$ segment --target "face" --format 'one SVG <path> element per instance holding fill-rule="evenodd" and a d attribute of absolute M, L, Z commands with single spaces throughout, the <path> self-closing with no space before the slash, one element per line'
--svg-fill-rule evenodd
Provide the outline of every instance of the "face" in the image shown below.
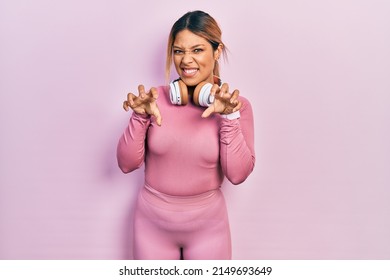
<path fill-rule="evenodd" d="M 183 30 L 178 33 L 173 44 L 173 61 L 178 74 L 184 83 L 188 86 L 195 86 L 201 82 L 205 81 L 208 82 L 213 83 L 213 71 L 216 59 L 218 59 L 222 48 L 221 44 L 215 52 L 210 43 L 205 39 L 195 34 L 188 30 Z"/>

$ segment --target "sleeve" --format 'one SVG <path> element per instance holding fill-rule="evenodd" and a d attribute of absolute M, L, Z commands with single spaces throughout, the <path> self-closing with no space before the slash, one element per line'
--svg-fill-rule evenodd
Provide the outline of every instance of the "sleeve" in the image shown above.
<path fill-rule="evenodd" d="M 251 105 L 247 99 L 241 97 L 243 105 L 240 111 L 241 118 L 237 119 L 231 120 L 221 118 L 220 135 L 220 159 L 223 172 L 229 181 L 235 185 L 244 182 L 254 169 L 255 162 L 254 139 L 254 128 L 253 113 Z"/>
<path fill-rule="evenodd" d="M 142 115 L 134 112 L 130 118 L 128 126 L 119 140 L 117 147 L 117 159 L 119 167 L 124 173 L 128 173 L 138 168 L 142 165 L 144 161 L 145 151 L 145 142 L 147 131 L 151 121 L 151 117 L 147 115 Z"/>

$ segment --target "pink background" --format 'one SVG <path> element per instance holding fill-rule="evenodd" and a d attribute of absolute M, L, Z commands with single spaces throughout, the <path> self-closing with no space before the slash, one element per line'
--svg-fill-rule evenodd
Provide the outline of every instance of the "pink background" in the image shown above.
<path fill-rule="evenodd" d="M 223 38 L 230 51 L 229 62 L 222 65 L 222 78 L 252 101 L 255 115 L 257 166 L 249 179 L 239 187 L 225 182 L 223 186 L 229 208 L 235 259 L 390 259 L 390 253 L 390 50 L 390 3 L 381 0 L 283 1 L 91 1 L 10 0 L 0 2 L 0 231 L 0 259 L 116 259 L 131 258 L 131 220 L 134 197 L 143 180 L 143 169 L 128 175 L 122 174 L 116 164 L 116 144 L 130 116 L 120 108 L 127 92 L 136 90 L 138 84 L 143 83 L 148 87 L 163 84 L 166 41 L 170 27 L 177 18 L 189 10 L 200 9 L 207 11 L 218 20 L 224 32 Z"/>

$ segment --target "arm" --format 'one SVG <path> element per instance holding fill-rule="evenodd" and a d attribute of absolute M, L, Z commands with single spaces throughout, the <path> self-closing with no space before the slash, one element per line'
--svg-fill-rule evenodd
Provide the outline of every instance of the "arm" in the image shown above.
<path fill-rule="evenodd" d="M 151 122 L 150 117 L 151 116 L 140 114 L 133 112 L 129 122 L 128 126 L 121 137 L 117 146 L 117 158 L 118 164 L 123 173 L 128 173 L 140 167 L 144 161 L 145 151 L 145 142 L 147 130 Z"/>
<path fill-rule="evenodd" d="M 254 138 L 254 128 L 253 113 L 251 105 L 248 100 L 241 97 L 240 98 L 243 104 L 240 110 L 241 118 L 232 120 L 225 119 L 221 119 L 220 134 L 220 159 L 223 172 L 230 182 L 234 184 L 239 184 L 246 180 L 246 179 L 253 170 L 255 163 Z"/>
<path fill-rule="evenodd" d="M 123 107 L 125 111 L 129 111 L 129 107 L 134 111 L 131 117 L 127 128 L 119 141 L 117 148 L 117 159 L 119 167 L 124 173 L 128 173 L 140 167 L 144 161 L 145 151 L 145 141 L 148 128 L 151 122 L 151 116 L 155 116 L 157 125 L 161 125 L 162 118 L 157 105 L 158 91 L 156 88 L 152 87 L 149 92 L 145 92 L 145 89 L 143 85 L 138 86 L 139 95 L 138 97 L 131 93 L 127 94 L 127 99 L 123 103 Z"/>

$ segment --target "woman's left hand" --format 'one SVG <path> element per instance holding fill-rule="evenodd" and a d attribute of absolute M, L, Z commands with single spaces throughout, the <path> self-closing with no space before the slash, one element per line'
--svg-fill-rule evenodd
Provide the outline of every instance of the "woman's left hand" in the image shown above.
<path fill-rule="evenodd" d="M 229 87 L 227 83 L 225 83 L 220 87 L 215 83 L 212 88 L 210 93 L 215 97 L 214 102 L 203 112 L 202 117 L 205 118 L 209 117 L 211 114 L 215 113 L 226 114 L 230 114 L 237 111 L 241 108 L 242 104 L 238 99 L 239 94 L 239 90 L 234 90 L 232 94 L 229 91 Z"/>

